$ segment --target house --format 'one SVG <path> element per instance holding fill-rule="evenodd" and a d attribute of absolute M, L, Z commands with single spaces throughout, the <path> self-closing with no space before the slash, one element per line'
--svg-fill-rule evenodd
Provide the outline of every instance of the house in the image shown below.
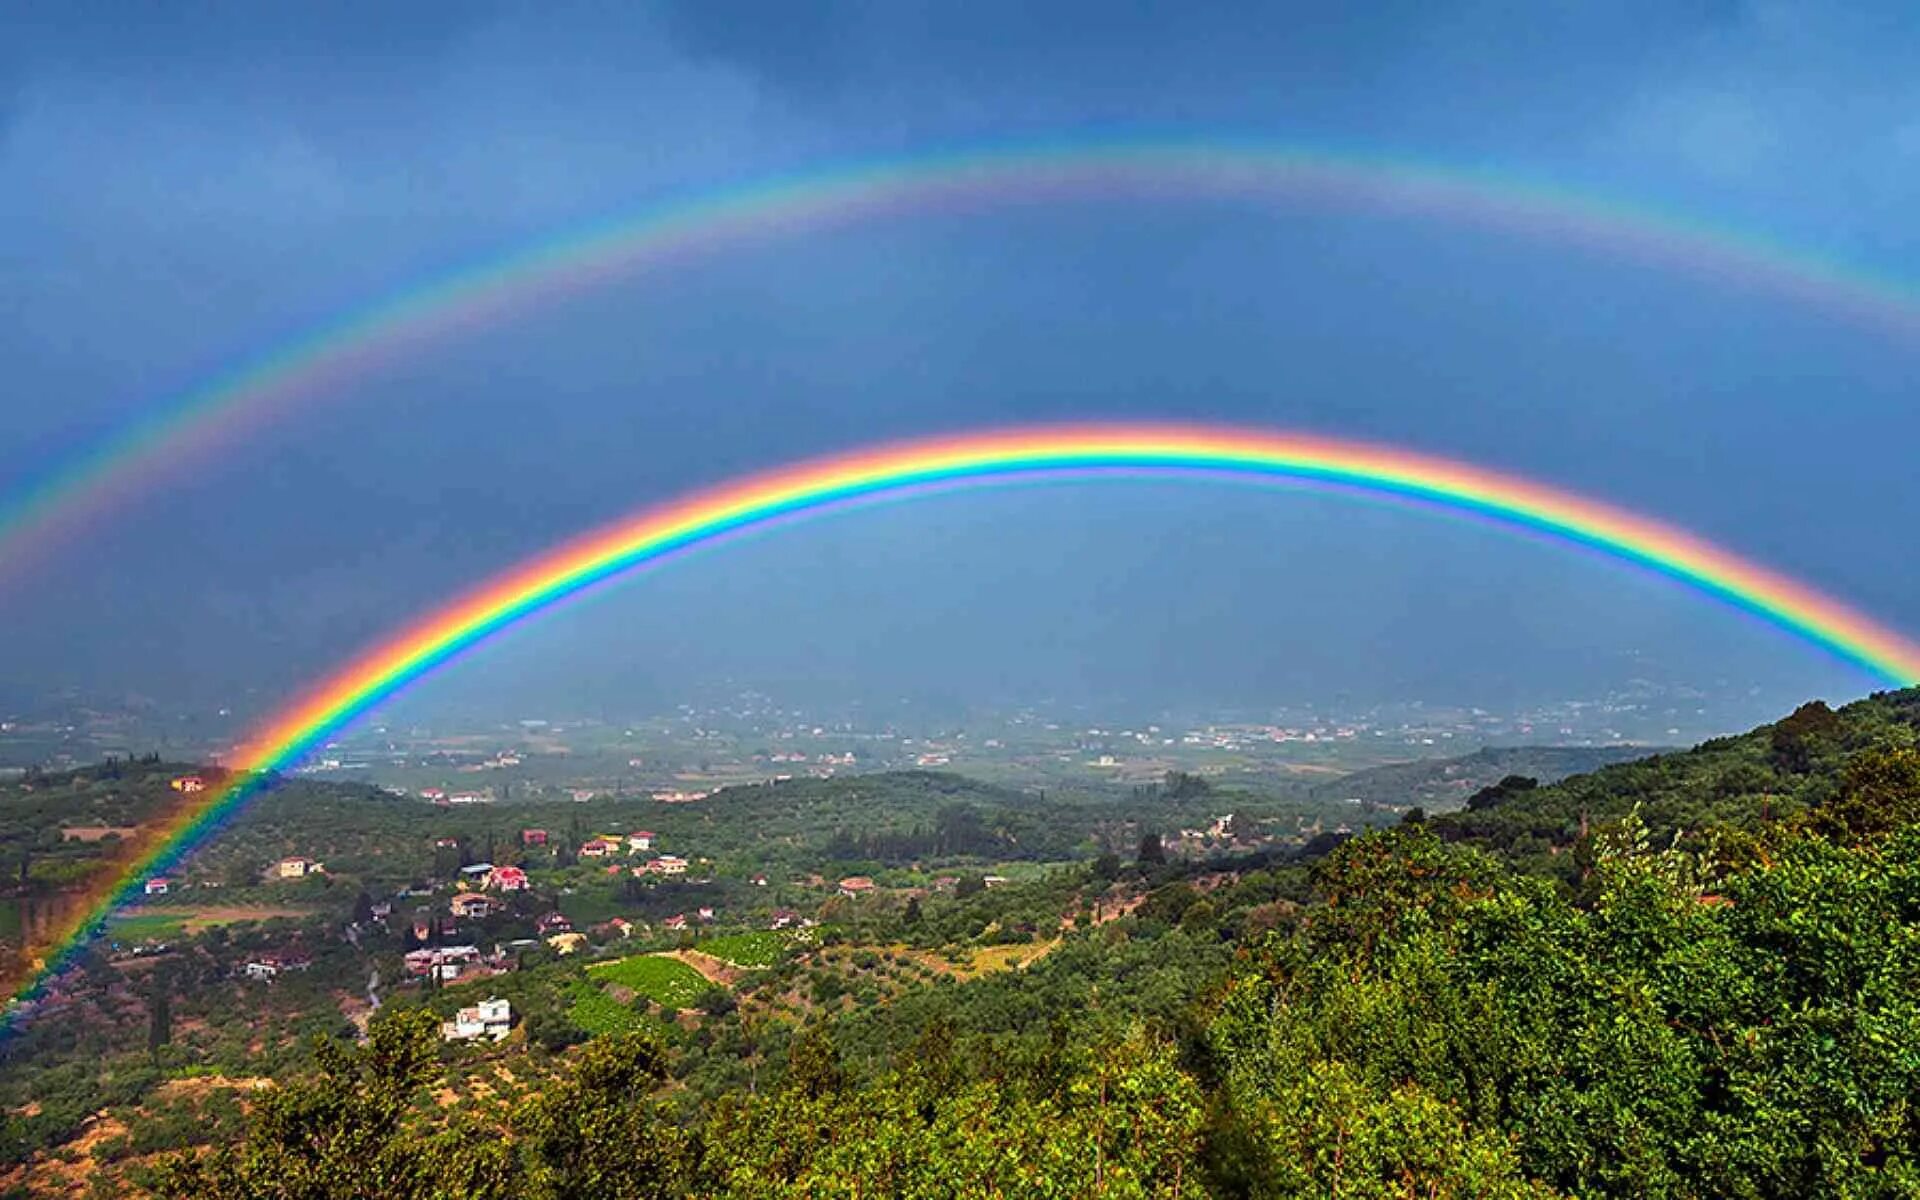
<path fill-rule="evenodd" d="M 442 947 L 424 948 L 409 952 L 402 958 L 405 968 L 411 976 L 431 976 L 442 982 L 457 981 L 466 970 L 479 966 L 481 957 L 478 947 L 471 945 L 451 945 Z"/>
<path fill-rule="evenodd" d="M 171 780 L 169 785 L 172 790 L 186 794 L 198 793 L 205 790 L 206 784 L 204 778 L 198 775 L 188 775 Z"/>
<path fill-rule="evenodd" d="M 578 852 L 580 858 L 602 858 L 621 852 L 622 845 L 614 839 L 605 837 L 595 837 L 582 844 Z"/>
<path fill-rule="evenodd" d="M 280 859 L 274 868 L 278 878 L 285 879 L 296 879 L 323 872 L 323 864 L 314 860 L 296 856 Z"/>
<path fill-rule="evenodd" d="M 490 998 L 475 1005 L 459 1009 L 454 1019 L 442 1024 L 442 1038 L 447 1041 L 467 1041 L 485 1038 L 497 1042 L 505 1039 L 511 1031 L 512 1013 L 510 1002 L 503 998 Z"/>
<path fill-rule="evenodd" d="M 838 885 L 838 890 L 840 895 L 851 898 L 873 893 L 875 889 L 874 881 L 870 877 L 854 876 L 841 879 Z"/>
<path fill-rule="evenodd" d="M 390 917 L 393 906 L 391 901 L 379 901 L 370 904 L 370 916 L 372 920 L 384 921 Z"/>
<path fill-rule="evenodd" d="M 792 910 L 783 908 L 775 908 L 772 913 L 769 928 L 773 930 L 781 930 L 797 924 L 800 919 L 800 914 Z"/>
<path fill-rule="evenodd" d="M 547 945 L 560 955 L 566 955 L 578 952 L 586 946 L 587 940 L 584 935 L 575 932 L 567 931 L 546 938 Z"/>
<path fill-rule="evenodd" d="M 493 864 L 482 862 L 461 867 L 459 872 L 463 883 L 469 886 L 482 887 L 486 886 L 486 877 L 491 874 L 494 869 Z"/>
<path fill-rule="evenodd" d="M 711 906 L 702 906 L 697 909 L 696 915 L 698 919 L 704 922 L 712 922 L 715 918 L 715 909 Z"/>
<path fill-rule="evenodd" d="M 989 874 L 982 877 L 983 886 L 987 888 L 991 888 L 1003 885 L 1008 881 L 1006 877 L 998 875 Z"/>
<path fill-rule="evenodd" d="M 651 850 L 656 839 L 656 834 L 651 831 L 636 831 L 629 834 L 627 840 L 629 851 L 634 853 L 647 851 Z"/>
<path fill-rule="evenodd" d="M 750 878 L 752 885 L 759 887 L 764 887 L 768 886 L 768 877 L 764 874 L 756 874 Z"/>
<path fill-rule="evenodd" d="M 149 896 L 158 895 L 165 895 L 169 893 L 172 881 L 164 877 L 153 877 L 146 881 L 144 888 L 144 894 Z"/>
<path fill-rule="evenodd" d="M 435 840 L 434 846 L 436 850 L 441 849 L 460 849 L 460 844 L 459 839 L 454 837 L 442 837 Z"/>
<path fill-rule="evenodd" d="M 258 981 L 271 980 L 282 972 L 305 971 L 311 966 L 311 958 L 304 954 L 294 953 L 261 954 L 244 964 L 243 972 L 247 978 Z"/>
<path fill-rule="evenodd" d="M 573 927 L 568 917 L 556 910 L 541 915 L 535 922 L 536 932 L 543 937 L 559 933 L 572 932 Z"/>
<path fill-rule="evenodd" d="M 454 896 L 450 902 L 450 908 L 454 916 L 469 919 L 483 918 L 489 915 L 493 908 L 493 901 L 487 896 L 476 893 L 462 893 Z"/>
<path fill-rule="evenodd" d="M 442 802 L 447 798 L 444 789 L 433 787 L 420 789 L 420 796 L 424 799 L 435 802 Z"/>
<path fill-rule="evenodd" d="M 529 887 L 529 880 L 523 868 L 512 866 L 501 866 L 493 869 L 486 884 L 503 892 L 523 891 Z"/>
<path fill-rule="evenodd" d="M 662 855 L 649 860 L 645 865 L 645 870 L 650 873 L 671 876 L 685 875 L 688 867 L 688 860 L 674 855 Z"/>
<path fill-rule="evenodd" d="M 665 929 L 672 931 L 685 931 L 688 927 L 688 921 L 684 912 L 668 917 L 663 924 Z"/>
<path fill-rule="evenodd" d="M 548 834 L 546 830 L 528 828 L 520 831 L 520 838 L 523 846 L 545 846 L 548 842 Z"/>
<path fill-rule="evenodd" d="M 602 939 L 609 939 L 615 937 L 630 938 L 635 927 L 633 922 L 621 917 L 617 917 L 608 921 L 597 924 L 591 927 L 591 932 Z"/>

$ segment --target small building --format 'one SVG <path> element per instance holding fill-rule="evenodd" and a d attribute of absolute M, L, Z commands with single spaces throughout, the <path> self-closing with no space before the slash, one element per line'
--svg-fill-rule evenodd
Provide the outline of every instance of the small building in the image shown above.
<path fill-rule="evenodd" d="M 497 1042 L 505 1039 L 511 1033 L 512 1013 L 510 1002 L 503 998 L 490 998 L 475 1005 L 459 1009 L 453 1020 L 442 1023 L 442 1038 L 447 1041 L 466 1041 L 488 1039 Z"/>
<path fill-rule="evenodd" d="M 568 931 L 555 934 L 546 938 L 546 944 L 560 955 L 573 954 L 583 949 L 587 944 L 585 936 L 576 932 Z"/>
<path fill-rule="evenodd" d="M 877 886 L 871 878 L 862 876 L 845 877 L 839 881 L 838 890 L 840 895 L 851 898 L 872 894 Z"/>
<path fill-rule="evenodd" d="M 697 919 L 703 922 L 711 922 L 716 919 L 715 910 L 712 906 L 700 906 L 696 911 Z"/>
<path fill-rule="evenodd" d="M 370 906 L 370 916 L 372 920 L 384 921 L 391 916 L 393 906 L 390 900 L 373 902 Z"/>
<path fill-rule="evenodd" d="M 490 897 L 477 893 L 461 893 L 453 897 L 450 902 L 450 909 L 454 916 L 465 919 L 475 919 L 487 917 L 493 911 L 493 902 Z"/>
<path fill-rule="evenodd" d="M 306 971 L 311 965 L 311 958 L 304 954 L 294 953 L 261 954 L 243 964 L 243 972 L 248 979 L 259 981 L 270 981 L 285 972 Z"/>
<path fill-rule="evenodd" d="M 581 858 L 602 858 L 619 853 L 622 849 L 621 843 L 612 838 L 602 837 L 595 837 L 583 843 L 580 847 L 578 853 Z"/>
<path fill-rule="evenodd" d="M 535 924 L 536 932 L 543 937 L 559 933 L 572 932 L 573 928 L 570 919 L 564 914 L 556 911 L 543 914 L 537 918 Z"/>
<path fill-rule="evenodd" d="M 521 830 L 520 837 L 522 845 L 528 847 L 548 845 L 548 832 L 543 829 L 535 829 L 529 828 Z"/>
<path fill-rule="evenodd" d="M 673 855 L 662 855 L 651 859 L 645 865 L 645 872 L 667 876 L 685 875 L 689 865 L 686 859 Z"/>
<path fill-rule="evenodd" d="M 323 872 L 323 863 L 303 857 L 296 856 L 280 859 L 275 866 L 275 872 L 280 879 L 296 879 Z"/>
<path fill-rule="evenodd" d="M 477 947 L 472 945 L 451 945 L 439 947 L 424 948 L 409 952 L 402 959 L 408 974 L 419 976 L 430 976 L 442 982 L 456 982 L 468 969 L 480 966 L 481 956 Z"/>
<path fill-rule="evenodd" d="M 623 917 L 616 917 L 592 927 L 592 932 L 603 939 L 616 937 L 625 938 L 630 938 L 635 927 L 634 923 Z"/>
<path fill-rule="evenodd" d="M 169 785 L 172 790 L 186 794 L 200 793 L 206 789 L 206 780 L 200 775 L 189 775 L 172 779 Z"/>
<path fill-rule="evenodd" d="M 156 877 L 148 879 L 144 886 L 144 894 L 149 896 L 169 894 L 172 881 L 165 877 Z"/>
<path fill-rule="evenodd" d="M 1003 885 L 1009 881 L 1005 876 L 989 874 L 982 877 L 983 886 L 987 888 L 991 888 Z"/>
<path fill-rule="evenodd" d="M 650 851 L 656 840 L 656 834 L 651 831 L 635 831 L 628 835 L 627 842 L 629 851 L 634 853 Z"/>
<path fill-rule="evenodd" d="M 436 839 L 434 843 L 435 849 L 460 849 L 460 839 L 453 837 L 442 837 Z"/>
<path fill-rule="evenodd" d="M 753 886 L 762 887 L 768 886 L 768 877 L 764 874 L 756 874 L 751 877 L 751 882 Z"/>
<path fill-rule="evenodd" d="M 529 879 L 524 869 L 514 866 L 501 866 L 494 869 L 488 877 L 487 886 L 506 892 L 524 891 L 529 887 Z"/>
<path fill-rule="evenodd" d="M 688 927 L 688 919 L 684 913 L 678 913 L 667 918 L 663 924 L 665 929 L 672 931 L 685 931 Z"/>
<path fill-rule="evenodd" d="M 461 867 L 459 872 L 463 882 L 472 886 L 485 886 L 485 879 L 494 869 L 493 864 L 482 862 Z"/>
<path fill-rule="evenodd" d="M 801 919 L 799 913 L 793 910 L 782 908 L 777 908 L 772 911 L 769 928 L 773 930 L 781 930 L 797 925 Z"/>

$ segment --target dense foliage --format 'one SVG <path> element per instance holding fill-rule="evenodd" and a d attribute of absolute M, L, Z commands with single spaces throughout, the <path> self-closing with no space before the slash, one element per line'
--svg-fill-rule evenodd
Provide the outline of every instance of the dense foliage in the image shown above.
<path fill-rule="evenodd" d="M 1835 710 L 1815 705 L 1757 732 L 1547 785 L 1519 775 L 1491 781 L 1463 811 L 1350 838 L 1310 863 L 1265 855 L 1159 862 L 1150 843 L 997 886 L 825 902 L 807 940 L 738 932 L 705 942 L 729 961 L 726 986 L 702 984 L 681 961 L 629 952 L 617 967 L 539 961 L 485 983 L 396 999 L 358 1048 L 330 1040 L 253 1102 L 244 1135 L 174 1158 L 147 1179 L 161 1195 L 224 1197 L 661 1196 L 1779 1197 L 1920 1195 L 1920 700 L 1906 692 Z M 437 1020 L 481 994 L 507 995 L 526 1016 L 512 1041 L 493 1051 L 440 1046 Z"/>

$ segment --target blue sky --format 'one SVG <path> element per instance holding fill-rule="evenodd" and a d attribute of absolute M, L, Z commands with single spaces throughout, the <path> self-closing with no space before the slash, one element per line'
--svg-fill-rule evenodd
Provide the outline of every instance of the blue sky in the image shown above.
<path fill-rule="evenodd" d="M 1792 303 L 1570 247 L 1426 220 L 1190 202 L 1084 201 L 956 216 L 922 214 L 733 251 L 551 305 L 365 376 L 88 534 L 0 597 L 15 691 L 69 685 L 194 702 L 279 696 L 394 623 L 583 525 L 739 471 L 888 436 L 1026 419 L 1181 416 L 1282 425 L 1385 440 L 1526 472 L 1663 516 L 1811 580 L 1908 629 L 1920 629 L 1920 573 L 1902 551 L 1920 510 L 1910 466 L 1920 345 Z M 1738 4 L 974 5 L 705 3 L 659 5 L 14 5 L 0 59 L 0 487 L 34 476 L 217 369 L 330 315 L 474 258 L 670 195 L 849 160 L 1082 132 L 1224 133 L 1504 172 L 1758 232 L 1895 277 L 1920 279 L 1920 17 L 1907 5 Z M 1755 711 L 1871 682 L 1674 590 L 1511 537 L 1343 502 L 1164 488 L 1023 491 L 852 517 L 695 562 L 532 628 L 430 687 L 536 698 L 669 699 L 689 681 L 725 673 L 805 689 L 1129 696 L 1193 703 L 1407 695 L 1471 701 L 1596 693 L 1647 673 L 1750 693 Z"/>

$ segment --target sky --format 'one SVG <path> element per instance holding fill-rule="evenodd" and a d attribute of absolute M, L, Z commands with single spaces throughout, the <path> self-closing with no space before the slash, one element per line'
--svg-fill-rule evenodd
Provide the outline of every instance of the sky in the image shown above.
<path fill-rule="evenodd" d="M 366 643 L 496 571 L 590 525 L 732 475 L 886 438 L 1023 421 L 1154 418 L 1220 420 L 1379 440 L 1531 475 L 1678 523 L 1920 632 L 1920 564 L 1904 551 L 1920 510 L 1912 469 L 1920 340 L 1777 296 L 1568 244 L 1421 217 L 1163 195 L 917 212 L 720 251 L 538 306 L 358 375 L 88 527 L 0 588 L 8 704 L 67 689 L 254 710 L 290 695 Z M 954 148 L 1100 136 L 1230 136 L 1494 172 L 1758 234 L 1895 279 L 1920 280 L 1920 15 L 1908 4 L 1387 2 L 1378 4 L 854 3 L 109 5 L 13 2 L 0 63 L 0 494 L 25 487 L 224 368 L 395 291 L 585 223 L 773 175 Z M 646 708 L 720 677 L 807 695 L 1095 698 L 1203 706 L 1406 698 L 1497 704 L 1604 694 L 1642 678 L 1734 696 L 1729 726 L 1815 696 L 1863 694 L 1874 680 L 1672 586 L 1498 530 L 1341 499 L 1200 485 L 1012 488 L 846 515 L 690 560 L 542 618 L 419 688 L 420 703 Z"/>

